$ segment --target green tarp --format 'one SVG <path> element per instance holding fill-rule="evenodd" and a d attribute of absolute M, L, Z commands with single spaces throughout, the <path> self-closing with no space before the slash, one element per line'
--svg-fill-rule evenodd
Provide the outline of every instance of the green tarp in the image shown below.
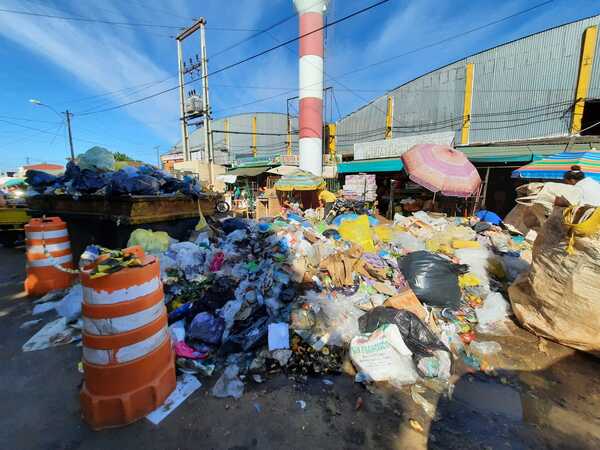
<path fill-rule="evenodd" d="M 368 173 L 379 172 L 400 172 L 403 168 L 403 164 L 400 158 L 394 159 L 383 159 L 361 160 L 339 163 L 338 166 L 338 174 L 367 172 Z"/>

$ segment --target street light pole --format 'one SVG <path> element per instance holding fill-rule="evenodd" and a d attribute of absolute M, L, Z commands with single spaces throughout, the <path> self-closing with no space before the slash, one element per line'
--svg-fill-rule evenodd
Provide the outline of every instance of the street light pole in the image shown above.
<path fill-rule="evenodd" d="M 69 144 L 70 148 L 71 160 L 75 161 L 75 157 L 73 143 L 71 125 L 71 118 L 73 115 L 68 109 L 64 112 L 60 113 L 55 109 L 51 106 L 44 103 L 39 100 L 35 99 L 30 99 L 29 102 L 35 105 L 39 106 L 43 106 L 49 109 L 59 116 L 62 120 L 64 114 L 66 118 L 67 127 L 68 131 L 68 136 Z"/>

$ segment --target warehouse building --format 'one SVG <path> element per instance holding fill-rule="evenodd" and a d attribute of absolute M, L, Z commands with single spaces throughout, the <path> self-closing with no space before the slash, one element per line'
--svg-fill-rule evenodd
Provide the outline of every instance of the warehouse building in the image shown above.
<path fill-rule="evenodd" d="M 297 129 L 297 118 L 291 117 L 288 123 L 288 115 L 279 113 L 258 112 L 240 114 L 212 120 L 211 123 L 215 164 L 231 167 L 264 166 L 276 165 L 278 161 L 297 161 L 298 147 Z M 192 160 L 203 160 L 205 148 L 203 125 L 190 133 L 190 152 Z M 183 161 L 183 153 L 180 141 L 166 154 L 161 157 L 164 166 L 169 170 L 174 162 Z"/>
<path fill-rule="evenodd" d="M 481 170 L 483 178 L 499 186 L 509 180 L 512 167 L 522 165 L 537 157 L 557 153 L 566 149 L 600 148 L 600 86 L 600 50 L 598 31 L 600 19 L 597 15 L 528 36 L 461 59 L 403 84 L 340 120 L 336 125 L 336 149 L 349 161 L 338 165 L 339 173 L 392 171 L 402 169 L 400 155 L 416 142 L 452 144 L 465 153 Z"/>

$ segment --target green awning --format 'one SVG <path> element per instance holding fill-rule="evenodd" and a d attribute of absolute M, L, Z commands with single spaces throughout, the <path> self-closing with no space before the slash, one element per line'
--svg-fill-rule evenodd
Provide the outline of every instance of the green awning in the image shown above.
<path fill-rule="evenodd" d="M 364 172 L 368 173 L 377 172 L 400 172 L 403 168 L 403 164 L 400 158 L 394 159 L 384 159 L 362 160 L 339 163 L 337 167 L 339 174 L 350 173 L 357 173 Z"/>
<path fill-rule="evenodd" d="M 231 170 L 226 173 L 228 175 L 235 175 L 239 177 L 254 177 L 259 175 L 263 173 L 271 167 L 269 166 L 262 166 L 260 167 L 246 167 L 238 168 Z"/>
<path fill-rule="evenodd" d="M 482 163 L 491 162 L 521 162 L 526 163 L 531 161 L 536 158 L 548 156 L 562 152 L 565 148 L 565 144 L 538 144 L 540 145 L 506 146 L 473 146 L 457 147 L 457 149 L 465 153 L 470 161 Z M 578 145 L 571 145 L 571 149 L 578 148 Z"/>

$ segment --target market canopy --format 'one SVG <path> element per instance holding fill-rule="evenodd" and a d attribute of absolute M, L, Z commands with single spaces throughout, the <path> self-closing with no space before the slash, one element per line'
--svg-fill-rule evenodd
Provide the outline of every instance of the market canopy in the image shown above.
<path fill-rule="evenodd" d="M 338 166 L 338 174 L 351 173 L 357 173 L 364 172 L 368 173 L 381 172 L 400 172 L 404 167 L 401 158 L 395 158 L 391 159 L 384 159 L 362 160 L 339 163 Z"/>
<path fill-rule="evenodd" d="M 419 144 L 414 146 L 401 156 L 407 173 L 412 181 L 433 192 L 440 192 L 446 196 L 469 197 L 477 191 L 481 183 L 481 179 L 475 166 L 469 161 L 464 153 L 446 146 L 431 144 Z"/>
<path fill-rule="evenodd" d="M 24 178 L 9 178 L 2 180 L 4 182 L 0 182 L 0 187 L 8 188 L 20 185 L 26 185 L 26 182 Z"/>
<path fill-rule="evenodd" d="M 281 165 L 282 166 L 275 167 L 271 169 L 267 170 L 267 173 L 283 176 L 284 175 L 288 175 L 294 173 L 298 168 L 297 166 Z"/>
<path fill-rule="evenodd" d="M 324 188 L 326 183 L 323 178 L 306 171 L 299 169 L 297 169 L 290 174 L 282 176 L 274 185 L 275 189 L 281 191 L 309 191 Z"/>
<path fill-rule="evenodd" d="M 242 167 L 230 170 L 225 175 L 235 175 L 241 177 L 254 177 L 259 175 L 263 173 L 269 169 L 269 166 L 263 166 L 259 167 Z"/>
<path fill-rule="evenodd" d="M 578 166 L 585 175 L 600 182 L 600 152 L 596 151 L 590 151 L 586 152 L 562 152 L 533 162 L 513 171 L 512 178 L 539 179 L 550 179 L 561 180 L 566 172 L 570 171 L 572 166 Z"/>

